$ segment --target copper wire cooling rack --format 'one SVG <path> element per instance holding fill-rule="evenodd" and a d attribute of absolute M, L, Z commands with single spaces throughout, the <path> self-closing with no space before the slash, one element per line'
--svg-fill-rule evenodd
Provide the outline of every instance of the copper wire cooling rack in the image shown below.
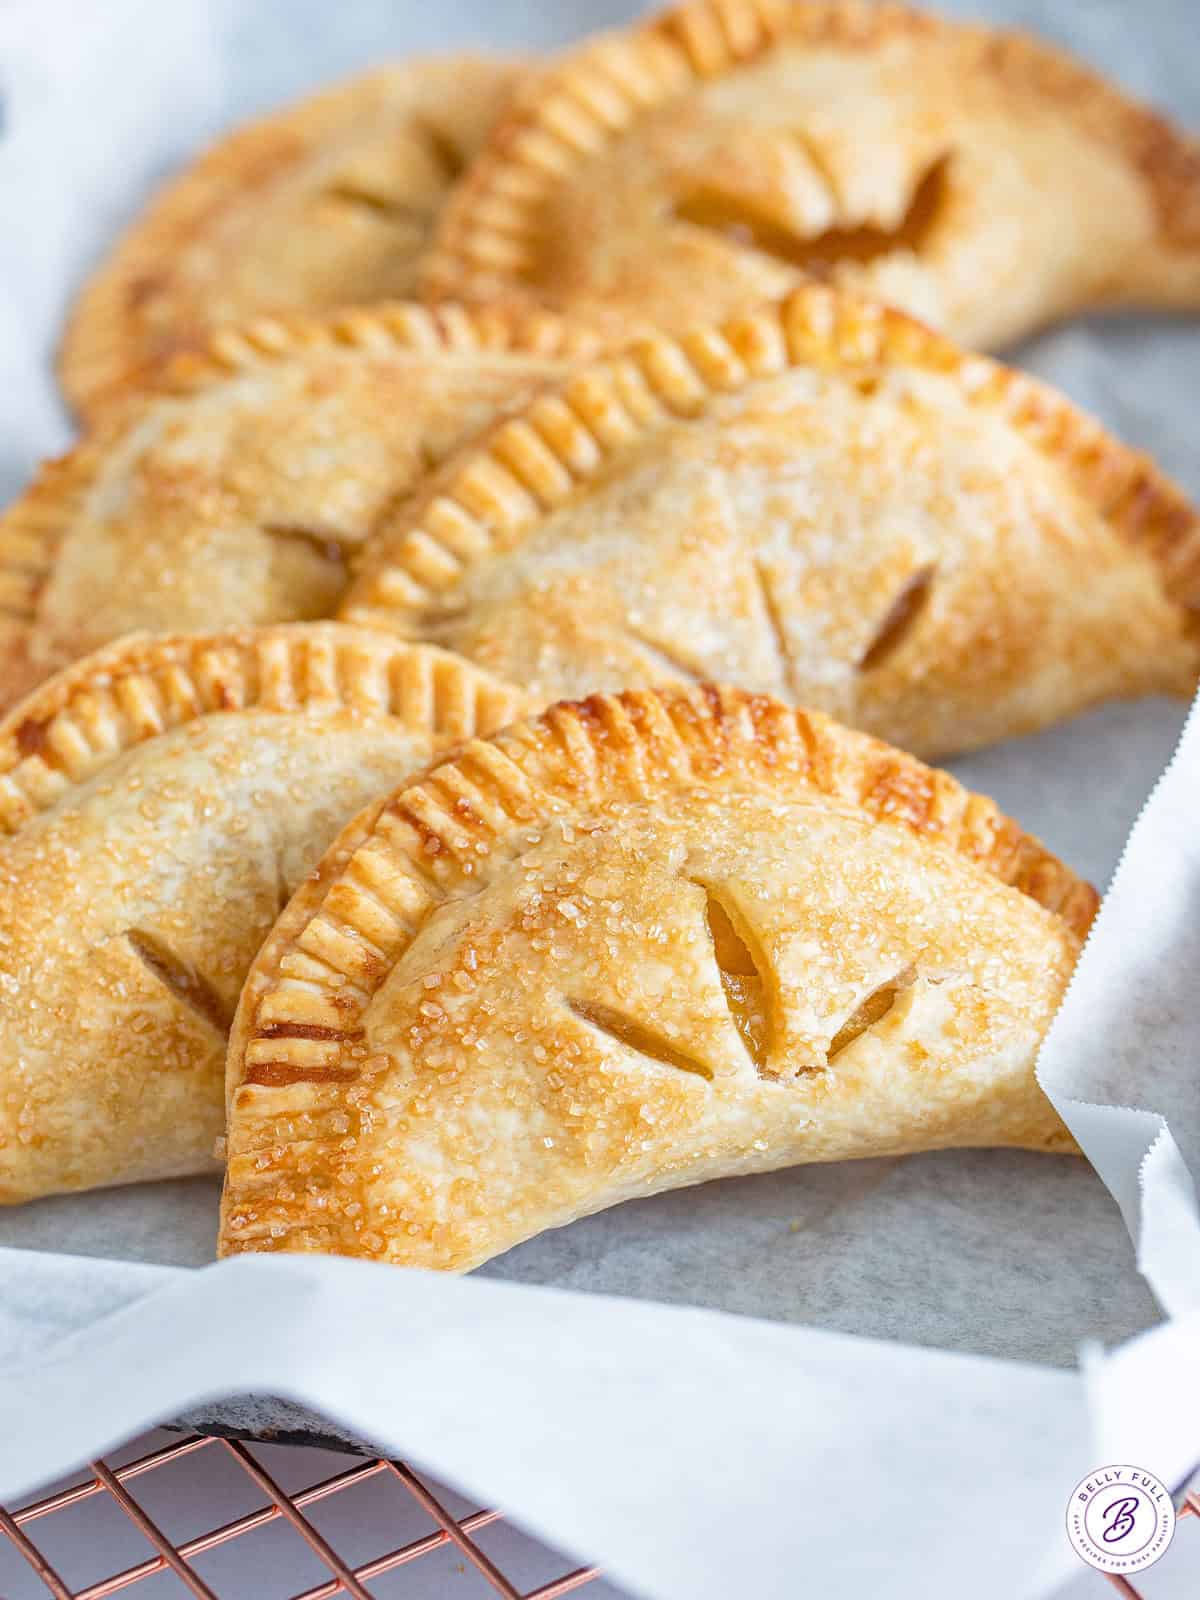
<path fill-rule="evenodd" d="M 553 1600 L 590 1585 L 601 1575 L 596 1567 L 575 1567 L 531 1588 L 522 1587 L 478 1542 L 478 1534 L 502 1521 L 496 1510 L 452 1511 L 449 1491 L 436 1492 L 404 1462 L 382 1459 L 358 1461 L 333 1474 L 289 1491 L 243 1441 L 189 1434 L 119 1465 L 93 1461 L 90 1476 L 12 1511 L 0 1507 L 0 1528 L 56 1600 L 100 1600 L 143 1582 L 173 1575 L 184 1592 L 209 1600 L 247 1595 L 243 1579 L 235 1590 L 199 1573 L 194 1563 L 211 1552 L 270 1526 L 291 1526 L 327 1576 L 290 1596 L 290 1600 L 328 1600 L 343 1593 L 359 1600 L 378 1600 L 378 1592 L 366 1587 L 396 1570 L 441 1552 L 458 1555 L 457 1574 L 474 1569 L 485 1592 L 513 1600 Z M 192 1536 L 174 1541 L 150 1513 L 128 1485 L 199 1451 L 222 1455 L 224 1466 L 256 1494 L 257 1508 Z M 37 1525 L 101 1496 L 121 1511 L 153 1553 L 105 1577 L 72 1587 L 51 1562 Z M 398 1498 L 394 1512 L 419 1510 L 433 1526 L 427 1531 L 361 1563 L 348 1560 L 305 1514 L 312 1506 L 382 1480 Z M 1142 1591 L 1125 1577 L 1109 1576 L 1108 1581 L 1125 1600 L 1143 1600 Z M 1179 1516 L 1200 1515 L 1200 1492 L 1191 1491 L 1179 1506 Z M 444 1592 L 450 1595 L 462 1590 L 448 1579 Z M 606 1596 L 616 1592 L 601 1584 Z M 296 1457 L 314 1452 L 291 1451 Z"/>
<path fill-rule="evenodd" d="M 291 1596 L 289 1600 L 325 1600 L 344 1593 L 358 1600 L 378 1600 L 379 1592 L 366 1586 L 396 1569 L 433 1558 L 438 1551 L 458 1558 L 441 1584 L 430 1567 L 426 1573 L 437 1589 L 422 1585 L 422 1593 L 466 1594 L 461 1578 L 472 1569 L 480 1580 L 470 1592 L 501 1595 L 507 1600 L 553 1600 L 591 1584 L 599 1575 L 595 1567 L 576 1567 L 531 1588 L 518 1587 L 512 1562 L 508 1574 L 478 1541 L 482 1531 L 499 1522 L 502 1514 L 492 1509 L 453 1512 L 447 1502 L 455 1498 L 448 1490 L 436 1493 L 406 1463 L 388 1460 L 362 1460 L 303 1488 L 285 1489 L 279 1468 L 269 1472 L 259 1458 L 263 1451 L 237 1440 L 186 1435 L 116 1467 L 100 1460 L 91 1463 L 90 1476 L 15 1510 L 0 1509 L 0 1527 L 56 1600 L 99 1600 L 155 1578 L 168 1583 L 169 1589 L 148 1585 L 152 1594 L 188 1593 L 206 1600 L 241 1599 L 250 1594 L 243 1577 L 234 1589 L 197 1569 L 197 1561 L 223 1546 L 264 1529 L 289 1525 L 305 1543 L 326 1576 Z M 234 1488 L 252 1492 L 258 1506 L 220 1525 L 176 1541 L 164 1531 L 162 1514 L 150 1516 L 144 1478 L 196 1453 L 224 1455 L 224 1469 L 241 1480 Z M 51 1562 L 44 1523 L 96 1497 L 104 1497 L 128 1519 L 152 1553 L 110 1575 L 74 1588 Z M 365 1561 L 354 1565 L 311 1520 L 310 1507 L 383 1483 L 392 1492 L 390 1531 L 415 1515 L 432 1528 Z M 383 1507 L 373 1506 L 372 1523 L 381 1522 Z M 288 1450 L 287 1455 L 313 1457 L 313 1452 Z M 533 1545 L 544 1560 L 549 1553 Z M 8 1599 L 0 1582 L 0 1600 Z"/>

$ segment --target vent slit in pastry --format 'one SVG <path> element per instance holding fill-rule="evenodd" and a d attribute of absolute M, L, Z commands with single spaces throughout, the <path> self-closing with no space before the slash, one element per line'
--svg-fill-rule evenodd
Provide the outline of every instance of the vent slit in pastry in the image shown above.
<path fill-rule="evenodd" d="M 900 252 L 919 257 L 929 241 L 944 211 L 949 155 L 934 161 L 916 181 L 907 209 L 893 228 L 868 224 L 832 227 L 812 234 L 784 226 L 765 215 L 746 199 L 712 186 L 695 189 L 674 207 L 677 219 L 707 229 L 734 242 L 802 269 L 813 278 L 828 278 L 841 263 L 867 264 Z M 813 141 L 803 141 L 810 161 L 818 148 Z"/>
<path fill-rule="evenodd" d="M 428 118 L 413 118 L 412 128 L 424 141 L 436 167 L 448 188 L 454 185 L 462 175 L 468 164 L 469 156 L 447 131 Z"/>
<path fill-rule="evenodd" d="M 914 628 L 930 598 L 936 567 L 931 565 L 919 571 L 905 583 L 885 615 L 874 637 L 859 662 L 859 671 L 868 672 L 879 666 L 897 651 Z"/>
<path fill-rule="evenodd" d="M 385 193 L 370 189 L 363 184 L 347 180 L 338 180 L 325 191 L 329 198 L 345 205 L 362 208 L 375 215 L 400 223 L 427 226 L 431 213 L 398 200 Z"/>
<path fill-rule="evenodd" d="M 574 1014 L 591 1027 L 609 1036 L 625 1048 L 659 1063 L 687 1073 L 711 1080 L 712 1069 L 643 1024 L 608 1007 L 578 1000 L 568 1000 L 568 1007 Z"/>
<path fill-rule="evenodd" d="M 225 1006 L 216 990 L 202 974 L 172 951 L 161 939 L 146 930 L 128 929 L 124 936 L 138 958 L 150 973 L 181 1002 L 202 1018 L 223 1038 L 227 1035 L 232 1022 L 232 1010 Z"/>
<path fill-rule="evenodd" d="M 731 1018 L 757 1071 L 764 1074 L 771 1049 L 771 1032 L 768 1005 L 768 990 L 760 968 L 746 940 L 738 930 L 728 909 L 707 885 L 700 884 L 706 895 L 706 921 Z"/>
<path fill-rule="evenodd" d="M 910 967 L 875 990 L 859 1005 L 834 1036 L 829 1045 L 827 1059 L 830 1063 L 862 1034 L 884 1018 L 893 1008 L 900 993 L 915 982 L 916 974 Z"/>
<path fill-rule="evenodd" d="M 775 591 L 772 574 L 761 560 L 756 560 L 753 564 L 754 575 L 760 592 L 768 637 L 772 642 L 773 649 L 778 662 L 780 683 L 791 694 L 797 694 L 797 686 L 782 608 Z"/>
<path fill-rule="evenodd" d="M 665 646 L 642 631 L 630 625 L 626 627 L 628 635 L 642 654 L 647 657 L 656 670 L 660 669 L 667 680 L 677 677 L 696 683 L 703 681 L 704 675 L 702 668 L 687 660 L 679 650 Z"/>
<path fill-rule="evenodd" d="M 270 537 L 286 541 L 293 541 L 308 546 L 330 563 L 346 567 L 357 541 L 342 539 L 330 531 L 298 525 L 274 523 L 263 523 L 263 529 Z"/>

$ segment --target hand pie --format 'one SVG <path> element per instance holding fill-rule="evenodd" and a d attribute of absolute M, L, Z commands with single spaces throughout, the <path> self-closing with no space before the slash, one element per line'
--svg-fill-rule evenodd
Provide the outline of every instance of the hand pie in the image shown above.
<path fill-rule="evenodd" d="M 250 971 L 230 1043 L 228 1156 L 220 1251 L 289 1249 L 338 1252 L 428 1268 L 468 1269 L 536 1233 L 626 1199 L 701 1181 L 800 1163 L 983 1144 L 1067 1151 L 1073 1143 L 1033 1078 L 1036 1050 L 1059 1002 L 1096 905 L 1095 893 L 986 800 L 901 752 L 765 697 L 705 686 L 590 698 L 478 741 L 352 823 L 287 908 Z"/>
<path fill-rule="evenodd" d="M 71 660 L 130 631 L 223 627 L 329 616 L 345 584 L 349 558 L 382 510 L 405 495 L 430 464 L 568 368 L 569 357 L 598 348 L 595 337 L 543 311 L 443 307 L 436 312 L 399 301 L 312 318 L 263 320 L 213 335 L 205 348 L 174 360 L 145 395 L 134 392 L 110 406 L 81 446 L 48 467 L 0 521 L 0 709 Z"/>
<path fill-rule="evenodd" d="M 962 750 L 1049 723 L 1108 697 L 1191 689 L 1200 660 L 1193 610 L 1200 597 L 1198 519 L 1175 486 L 1053 392 L 982 357 L 971 357 L 902 315 L 812 284 L 778 304 L 673 341 L 661 335 L 578 372 L 450 462 L 376 533 L 341 615 L 447 645 L 547 700 L 677 679 L 729 681 L 819 708 L 922 755 Z"/>
<path fill-rule="evenodd" d="M 0 723 L 0 1202 L 206 1170 L 223 1123 L 222 1076 L 228 1028 L 249 963 L 288 897 L 344 823 L 366 802 L 466 736 L 492 730 L 517 713 L 522 697 L 452 656 L 328 623 L 233 633 L 129 639 L 59 675 Z"/>
<path fill-rule="evenodd" d="M 473 297 L 522 289 L 548 302 L 609 312 L 619 322 L 648 319 L 670 329 L 738 311 L 748 300 L 778 295 L 810 273 L 898 304 L 971 346 L 993 349 L 1063 315 L 1097 306 L 1200 307 L 1200 146 L 1070 57 L 1025 35 L 947 22 L 895 5 L 846 0 L 694 0 L 590 44 L 540 79 L 498 125 L 443 212 L 422 274 L 428 293 Z"/>
<path fill-rule="evenodd" d="M 74 310 L 59 358 L 63 388 L 76 407 L 91 414 L 113 385 L 192 343 L 216 322 L 239 321 L 259 312 L 307 311 L 412 294 L 417 264 L 442 200 L 507 100 L 519 75 L 514 65 L 467 55 L 410 62 L 370 72 L 238 129 L 215 145 L 159 193 L 86 287 Z"/>

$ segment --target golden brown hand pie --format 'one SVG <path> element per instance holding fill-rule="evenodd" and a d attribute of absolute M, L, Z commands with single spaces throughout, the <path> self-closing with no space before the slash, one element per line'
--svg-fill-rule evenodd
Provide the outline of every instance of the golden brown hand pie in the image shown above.
<path fill-rule="evenodd" d="M 145 366 L 196 342 L 210 326 L 263 312 L 304 311 L 407 295 L 416 285 L 416 266 L 443 198 L 497 116 L 517 80 L 516 66 L 464 55 L 408 62 L 368 73 L 238 129 L 221 140 L 161 191 L 89 282 L 74 310 L 59 358 L 63 388 L 76 407 L 92 413 L 110 389 Z"/>
<path fill-rule="evenodd" d="M 430 1268 L 468 1269 L 525 1238 L 622 1200 L 714 1178 L 809 1162 L 981 1144 L 1067 1151 L 1072 1141 L 1034 1080 L 1035 1052 L 1062 994 L 1096 905 L 1094 892 L 986 800 L 899 751 L 768 698 L 706 686 L 641 692 L 565 705 L 480 741 L 356 819 L 288 907 L 251 968 L 230 1042 L 228 1155 L 220 1250 L 326 1250 Z"/>
<path fill-rule="evenodd" d="M 247 967 L 284 903 L 346 820 L 371 798 L 465 737 L 494 729 L 517 712 L 521 697 L 453 656 L 331 624 L 310 624 L 221 634 L 129 639 L 61 674 L 0 723 L 0 1201 L 206 1170 L 223 1123 L 222 1077 L 227 1031 Z"/>
<path fill-rule="evenodd" d="M 1200 659 L 1192 608 L 1200 598 L 1198 519 L 1175 486 L 1052 391 L 982 357 L 970 356 L 902 315 L 815 285 L 776 305 L 673 341 L 661 335 L 576 373 L 448 463 L 374 537 L 341 611 L 344 618 L 434 640 L 533 690 L 542 700 L 680 679 L 729 681 L 811 705 L 923 755 L 961 750 L 1046 724 L 1108 697 L 1191 689 Z"/>
<path fill-rule="evenodd" d="M 537 82 L 496 128 L 443 212 L 422 274 L 428 292 L 468 297 L 521 288 L 549 302 L 607 311 L 618 321 L 651 319 L 668 329 L 740 310 L 748 298 L 771 297 L 812 272 L 899 304 L 974 347 L 994 348 L 1062 315 L 1097 306 L 1200 307 L 1200 145 L 1069 57 L 1022 34 L 950 23 L 895 5 L 846 0 L 695 0 L 584 47 Z"/>
<path fill-rule="evenodd" d="M 596 337 L 552 314 L 526 309 L 441 307 L 436 313 L 403 301 L 309 317 L 265 319 L 212 335 L 204 348 L 170 362 L 147 394 L 133 392 L 110 406 L 80 446 L 46 469 L 0 520 L 0 709 L 83 653 L 137 629 L 163 631 L 301 620 L 329 615 L 346 582 L 349 559 L 382 510 L 405 495 L 431 464 L 566 370 L 572 356 L 597 350 Z"/>

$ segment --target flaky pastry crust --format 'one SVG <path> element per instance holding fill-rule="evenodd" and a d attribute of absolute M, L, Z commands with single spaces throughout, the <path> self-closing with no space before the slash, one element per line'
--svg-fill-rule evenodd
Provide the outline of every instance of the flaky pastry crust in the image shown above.
<path fill-rule="evenodd" d="M 163 367 L 146 387 L 112 403 L 75 450 L 47 467 L 0 519 L 0 710 L 67 663 L 129 632 L 250 625 L 328 617 L 340 596 L 356 551 L 382 513 L 404 498 L 431 465 L 601 346 L 596 334 L 569 319 L 527 307 L 426 307 L 399 301 L 311 316 L 265 318 L 221 330 Z"/>
<path fill-rule="evenodd" d="M 553 304 L 585 307 L 625 325 L 647 319 L 670 329 L 740 310 L 748 299 L 780 294 L 807 274 L 824 276 L 912 311 L 974 348 L 996 348 L 1062 315 L 1097 306 L 1200 306 L 1200 145 L 1071 57 L 1024 34 L 944 21 L 900 5 L 854 0 L 692 0 L 584 46 L 540 79 L 498 124 L 445 209 L 421 273 L 426 293 L 475 296 L 523 290 Z"/>
<path fill-rule="evenodd" d="M 519 76 L 515 64 L 468 55 L 412 61 L 369 72 L 238 129 L 213 146 L 162 190 L 89 281 L 74 308 L 60 354 L 60 376 L 75 407 L 91 415 L 125 382 L 139 377 L 144 367 L 195 344 L 214 325 L 269 312 L 307 311 L 410 295 L 416 288 L 416 266 L 441 203 L 508 98 Z"/>
<path fill-rule="evenodd" d="M 592 697 L 471 743 L 416 783 L 373 805 L 349 826 L 285 911 L 253 965 L 238 1010 L 228 1060 L 229 1138 L 220 1250 L 322 1250 L 440 1269 L 465 1270 L 539 1231 L 625 1199 L 703 1180 L 806 1162 L 988 1143 L 1065 1151 L 1072 1142 L 1034 1081 L 1033 1062 L 1095 909 L 1095 893 L 987 800 L 895 749 L 769 698 L 707 686 Z"/>
<path fill-rule="evenodd" d="M 0 723 L 0 1204 L 52 1193 L 209 1170 L 223 1121 L 222 1078 L 227 1033 L 247 967 L 284 903 L 340 828 L 367 800 L 467 737 L 497 728 L 528 704 L 518 693 L 445 653 L 326 623 L 192 636 L 134 637 L 83 661 L 43 687 Z"/>
<path fill-rule="evenodd" d="M 730 681 L 817 707 L 919 754 L 945 754 L 1039 727 L 1112 696 L 1191 691 L 1200 661 L 1194 617 L 1200 598 L 1200 523 L 1181 491 L 1054 391 L 985 357 L 970 355 L 900 313 L 812 284 L 761 310 L 672 339 L 660 334 L 576 372 L 446 464 L 375 534 L 339 613 L 347 620 L 437 641 L 549 699 L 681 679 Z"/>

